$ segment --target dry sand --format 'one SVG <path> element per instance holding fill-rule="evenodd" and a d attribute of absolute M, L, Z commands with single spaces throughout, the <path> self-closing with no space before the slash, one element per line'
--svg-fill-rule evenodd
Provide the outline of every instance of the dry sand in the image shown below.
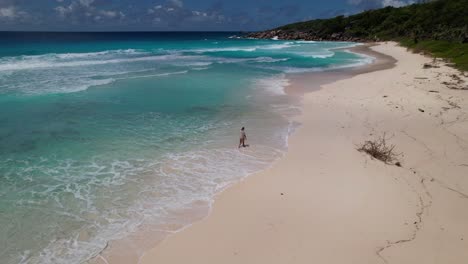
<path fill-rule="evenodd" d="M 468 263 L 468 91 L 450 90 L 444 82 L 454 82 L 450 74 L 461 74 L 438 61 L 439 68 L 423 69 L 423 64 L 432 62 L 430 58 L 408 52 L 394 43 L 381 43 L 372 50 L 391 56 L 397 60 L 396 67 L 362 74 L 326 85 L 321 89 L 305 95 L 303 101 L 303 114 L 297 119 L 303 124 L 290 139 L 288 154 L 269 169 L 251 176 L 217 196 L 211 215 L 186 229 L 169 237 L 141 258 L 142 264 L 231 263 L 412 263 Z M 356 150 L 358 144 L 387 133 L 390 143 L 395 144 L 402 167 L 384 164 Z M 310 75 L 293 80 L 293 85 L 313 85 L 314 77 Z M 458 87 L 468 84 L 459 82 Z"/>

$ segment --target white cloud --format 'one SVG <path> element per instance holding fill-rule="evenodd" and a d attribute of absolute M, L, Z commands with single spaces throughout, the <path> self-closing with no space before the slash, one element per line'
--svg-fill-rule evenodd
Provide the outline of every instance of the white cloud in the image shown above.
<path fill-rule="evenodd" d="M 148 14 L 152 14 L 156 12 L 156 10 L 162 9 L 164 7 L 161 5 L 157 5 L 152 8 L 149 8 L 147 11 Z"/>
<path fill-rule="evenodd" d="M 16 12 L 14 7 L 13 6 L 9 6 L 11 7 L 0 8 L 0 17 L 12 19 L 16 17 Z"/>
<path fill-rule="evenodd" d="M 17 9 L 15 6 L 9 6 L 7 7 L 0 7 L 0 19 L 11 20 L 19 19 L 19 18 L 23 19 L 27 17 L 28 15 L 29 14 L 25 12 Z"/>
<path fill-rule="evenodd" d="M 84 12 L 86 16 L 91 16 L 87 14 L 95 9 L 92 5 L 94 2 L 94 0 L 76 0 L 71 2 L 68 6 L 58 6 L 53 9 L 57 12 L 58 12 L 61 17 L 64 17 L 75 12 L 80 12 L 78 11 Z M 58 2 L 63 2 L 63 0 L 58 0 Z"/>
<path fill-rule="evenodd" d="M 115 11 L 110 11 L 102 10 L 104 11 L 100 11 L 100 15 L 101 14 L 106 17 L 113 18 L 117 16 L 119 14 Z"/>
<path fill-rule="evenodd" d="M 73 8 L 72 5 L 66 7 L 62 6 L 57 6 L 54 10 L 59 13 L 59 16 L 64 17 L 69 14 L 73 12 Z"/>
<path fill-rule="evenodd" d="M 198 24 L 208 25 L 211 27 L 215 24 L 227 23 L 230 18 L 223 15 L 220 9 L 195 10 L 185 7 L 182 1 L 178 0 L 166 0 L 164 4 L 154 6 L 146 10 L 148 17 L 156 27 L 183 28 L 191 28 Z"/>
<path fill-rule="evenodd" d="M 104 19 L 118 19 L 116 18 L 122 19 L 126 16 L 122 11 L 106 10 L 99 10 L 94 6 L 95 0 L 74 0 L 68 5 L 55 7 L 55 11 L 58 13 L 61 18 L 71 17 L 74 21 L 79 21 L 80 17 L 90 18 L 96 21 L 100 21 Z"/>
<path fill-rule="evenodd" d="M 104 11 L 100 11 L 100 14 L 105 17 L 110 18 L 124 18 L 125 16 L 126 15 L 122 12 L 112 11 L 102 10 Z"/>
<path fill-rule="evenodd" d="M 205 12 L 196 11 L 192 11 L 192 14 L 196 16 L 202 16 L 206 17 L 207 15 L 207 13 Z"/>
<path fill-rule="evenodd" d="M 367 0 L 348 0 L 349 4 L 357 6 L 372 7 L 376 8 L 377 7 L 385 7 L 387 6 L 400 7 L 416 3 L 414 1 L 414 0 Z"/>
<path fill-rule="evenodd" d="M 404 6 L 415 3 L 412 1 L 407 2 L 398 0 L 383 0 L 382 2 L 382 6 L 385 7 L 387 6 L 400 7 Z"/>
<path fill-rule="evenodd" d="M 79 0 L 80 4 L 85 7 L 89 7 L 93 4 L 94 0 Z"/>

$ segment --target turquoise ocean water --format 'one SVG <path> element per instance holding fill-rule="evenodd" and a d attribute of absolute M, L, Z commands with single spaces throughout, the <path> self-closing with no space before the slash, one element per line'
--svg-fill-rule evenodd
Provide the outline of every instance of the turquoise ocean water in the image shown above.
<path fill-rule="evenodd" d="M 283 89 L 288 83 L 287 74 L 341 68 L 368 63 L 370 59 L 337 48 L 355 45 L 348 43 L 261 40 L 252 40 L 229 38 L 229 33 L 21 33 L 0 33 L 0 175 L 0 263 L 83 263 L 104 249 L 109 241 L 125 238 L 146 224 L 166 227 L 179 222 L 174 212 L 188 208 L 195 203 L 210 204 L 214 195 L 230 183 L 268 166 L 287 149 L 286 140 L 292 128 L 291 116 L 297 113 L 298 103 L 284 94 Z M 246 126 L 251 147 L 240 152 L 237 148 L 240 126 Z"/>

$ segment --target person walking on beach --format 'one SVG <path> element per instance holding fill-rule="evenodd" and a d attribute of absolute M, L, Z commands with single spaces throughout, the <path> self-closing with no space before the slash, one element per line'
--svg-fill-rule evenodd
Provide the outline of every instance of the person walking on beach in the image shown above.
<path fill-rule="evenodd" d="M 247 147 L 247 145 L 245 145 L 245 142 L 247 138 L 245 131 L 245 127 L 242 127 L 241 130 L 240 138 L 240 142 L 238 147 L 239 149 L 242 145 L 242 147 Z"/>

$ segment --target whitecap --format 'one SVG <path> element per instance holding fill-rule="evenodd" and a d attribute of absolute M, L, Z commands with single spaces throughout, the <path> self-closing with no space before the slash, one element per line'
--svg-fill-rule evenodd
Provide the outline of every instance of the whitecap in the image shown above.
<path fill-rule="evenodd" d="M 211 67 L 193 67 L 195 68 L 191 68 L 191 70 L 200 71 L 209 69 Z"/>
<path fill-rule="evenodd" d="M 142 78 L 159 77 L 163 77 L 167 76 L 176 75 L 185 74 L 189 72 L 186 70 L 184 71 L 172 72 L 162 73 L 146 75 L 133 76 L 118 78 L 116 80 L 134 79 Z"/>
<path fill-rule="evenodd" d="M 260 45 L 252 46 L 240 47 L 236 47 L 214 48 L 198 49 L 190 50 L 181 50 L 181 52 L 193 52 L 197 53 L 214 52 L 225 52 L 223 51 L 234 52 L 238 51 L 253 52 L 259 50 L 269 50 L 282 49 L 289 48 L 294 46 L 294 42 L 287 42 L 280 44 Z"/>
<path fill-rule="evenodd" d="M 123 50 L 111 50 L 98 52 L 82 53 L 69 53 L 53 54 L 49 54 L 53 56 L 55 55 L 58 58 L 63 59 L 67 59 L 84 58 L 97 56 L 110 55 L 139 55 L 148 54 L 148 52 L 146 52 L 134 49 L 127 49 Z"/>
<path fill-rule="evenodd" d="M 335 53 L 330 51 L 324 51 L 323 53 L 311 52 L 294 52 L 292 53 L 300 56 L 314 58 L 318 58 L 322 59 L 332 57 L 336 54 Z"/>
<path fill-rule="evenodd" d="M 267 50 L 285 49 L 286 48 L 294 47 L 293 42 L 285 42 L 287 43 L 277 44 L 266 45 L 264 46 L 258 47 L 258 49 Z"/>
<path fill-rule="evenodd" d="M 216 52 L 222 52 L 227 51 L 231 52 L 240 51 L 252 52 L 256 50 L 256 47 L 227 47 L 225 48 L 212 48 L 202 49 L 188 50 L 183 50 L 186 52 L 205 53 Z"/>
<path fill-rule="evenodd" d="M 266 63 L 282 62 L 285 61 L 289 60 L 289 58 L 280 58 L 276 59 L 271 57 L 258 57 L 254 59 L 255 62 Z"/>
<path fill-rule="evenodd" d="M 172 61 L 188 59 L 191 60 L 200 59 L 200 56 L 195 56 L 172 54 L 164 55 L 150 56 L 131 58 L 119 58 L 103 60 L 104 59 L 88 60 L 66 61 L 60 61 L 53 59 L 46 59 L 34 57 L 32 58 L 28 57 L 24 58 L 8 58 L 0 59 L 0 71 L 10 71 L 27 70 L 49 68 L 75 67 L 82 66 L 113 64 L 133 62 L 148 61 Z"/>
<path fill-rule="evenodd" d="M 317 43 L 317 41 L 311 41 L 301 40 L 297 40 L 299 41 L 294 41 L 295 43 L 302 44 L 310 44 Z"/>
<path fill-rule="evenodd" d="M 276 95 L 285 95 L 285 88 L 290 85 L 290 80 L 286 78 L 286 74 L 281 74 L 270 77 L 262 78 L 255 81 L 255 86 L 270 92 Z"/>

